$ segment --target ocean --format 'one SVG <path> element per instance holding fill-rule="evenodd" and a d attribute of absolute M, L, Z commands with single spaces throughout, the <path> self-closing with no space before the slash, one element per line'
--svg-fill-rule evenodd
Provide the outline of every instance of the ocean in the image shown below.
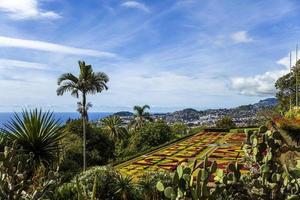
<path fill-rule="evenodd" d="M 76 119 L 80 118 L 80 114 L 76 112 L 54 112 L 54 116 L 56 120 L 57 119 L 63 124 L 69 119 Z M 89 120 L 92 121 L 96 121 L 112 114 L 114 113 L 106 112 L 90 112 L 89 115 Z M 13 117 L 14 113 L 10 112 L 0 112 L 0 127 L 3 127 L 3 124 L 6 123 Z M 19 112 L 18 114 L 20 114 Z"/>

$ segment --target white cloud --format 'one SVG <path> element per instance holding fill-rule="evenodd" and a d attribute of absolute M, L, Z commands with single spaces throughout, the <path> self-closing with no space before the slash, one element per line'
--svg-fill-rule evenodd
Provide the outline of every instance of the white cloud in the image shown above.
<path fill-rule="evenodd" d="M 22 61 L 20 60 L 4 59 L 0 59 L 0 69 L 13 69 L 17 68 L 30 69 L 47 70 L 49 69 L 46 64 L 33 62 Z"/>
<path fill-rule="evenodd" d="M 52 11 L 48 11 L 40 9 L 38 4 L 38 0 L 0 0 L 0 11 L 2 11 L 8 14 L 11 18 L 16 20 L 29 19 L 39 19 L 43 18 L 50 19 L 56 19 L 61 17 L 59 14 Z"/>
<path fill-rule="evenodd" d="M 231 88 L 238 91 L 240 94 L 252 96 L 270 96 L 274 95 L 276 91 L 274 85 L 277 79 L 286 73 L 286 70 L 279 70 L 277 71 L 273 71 L 267 72 L 261 75 L 258 75 L 250 77 L 236 77 L 231 79 Z"/>
<path fill-rule="evenodd" d="M 0 36 L 0 48 L 1 46 L 8 47 L 14 47 L 21 48 L 38 50 L 51 52 L 60 53 L 71 54 L 80 55 L 84 55 L 96 57 L 115 57 L 116 55 L 112 53 L 108 52 L 94 50 L 88 49 L 84 49 L 67 46 L 54 43 L 45 42 L 36 40 L 28 40 L 15 38 Z"/>
<path fill-rule="evenodd" d="M 245 31 L 239 31 L 231 34 L 231 39 L 232 39 L 234 43 L 247 43 L 253 41 L 253 39 L 249 37 L 247 32 Z"/>
<path fill-rule="evenodd" d="M 287 56 L 282 58 L 276 62 L 278 64 L 284 67 L 284 68 L 276 70 L 270 71 L 268 71 L 262 74 L 254 76 L 246 77 L 237 77 L 231 78 L 230 83 L 230 88 L 234 90 L 237 90 L 240 94 L 252 96 L 268 96 L 275 95 L 276 91 L 275 86 L 274 86 L 277 79 L 286 74 L 289 73 L 290 63 L 290 59 L 289 55 Z M 292 63 L 290 64 L 294 65 L 296 60 L 295 56 L 295 52 L 292 52 Z"/>
<path fill-rule="evenodd" d="M 191 106 L 208 104 L 212 102 L 205 102 L 206 97 L 213 95 L 216 95 L 216 91 L 221 91 L 224 93 L 218 93 L 224 95 L 228 95 L 228 90 L 223 82 L 219 81 L 212 81 L 210 76 L 209 78 L 204 74 L 184 75 L 180 73 L 168 72 L 150 73 L 152 72 L 139 72 L 141 71 L 134 72 L 122 71 L 117 74 L 111 74 L 111 82 L 109 85 L 109 90 L 101 96 L 101 101 L 105 102 L 109 102 L 113 105 L 136 105 L 146 103 L 151 105 L 170 106 L 188 105 Z M 214 88 L 214 90 L 207 90 L 207 88 Z M 122 98 L 122 102 L 120 102 L 120 98 Z"/>
<path fill-rule="evenodd" d="M 121 6 L 129 8 L 133 8 L 142 10 L 146 12 L 150 12 L 150 10 L 145 4 L 137 2 L 138 1 L 127 1 L 123 3 L 122 2 Z"/>

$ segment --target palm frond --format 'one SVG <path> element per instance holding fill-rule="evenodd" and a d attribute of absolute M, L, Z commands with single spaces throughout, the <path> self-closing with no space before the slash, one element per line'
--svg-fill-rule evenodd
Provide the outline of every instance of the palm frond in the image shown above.
<path fill-rule="evenodd" d="M 66 81 L 70 81 L 74 83 L 74 84 L 78 83 L 79 79 L 78 81 L 78 78 L 71 73 L 65 73 L 61 75 L 58 79 L 57 83 L 59 86 L 62 82 Z"/>
<path fill-rule="evenodd" d="M 110 136 L 111 138 L 116 140 L 121 139 L 122 139 L 128 136 L 128 132 L 126 128 L 124 127 L 123 126 L 123 120 L 118 116 L 108 116 L 110 117 L 103 118 L 101 121 L 105 129 L 109 130 Z"/>
<path fill-rule="evenodd" d="M 146 106 L 145 104 L 142 108 L 145 112 L 146 109 L 150 109 L 150 106 L 146 104 Z"/>
<path fill-rule="evenodd" d="M 79 90 L 77 85 L 75 83 L 68 81 L 66 82 L 65 82 L 60 86 L 58 87 L 56 93 L 57 91 L 57 95 L 61 96 L 62 95 L 66 92 L 71 92 L 72 96 L 78 97 L 79 96 L 78 91 Z"/>
<path fill-rule="evenodd" d="M 87 92 L 93 94 L 97 92 L 101 92 L 108 89 L 107 83 L 109 80 L 108 76 L 104 73 L 103 72 L 99 72 L 97 73 L 92 73 L 88 80 L 86 86 L 87 84 Z"/>

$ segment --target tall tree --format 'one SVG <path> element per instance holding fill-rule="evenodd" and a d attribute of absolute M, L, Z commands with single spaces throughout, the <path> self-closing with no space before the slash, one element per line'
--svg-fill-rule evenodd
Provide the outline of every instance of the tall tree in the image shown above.
<path fill-rule="evenodd" d="M 147 109 L 150 109 L 150 106 L 148 105 L 143 105 L 145 106 L 140 107 L 142 106 L 134 106 L 133 111 L 134 109 L 134 128 L 137 129 L 141 128 L 145 123 L 147 121 L 152 121 L 152 119 L 149 112 L 146 112 Z"/>
<path fill-rule="evenodd" d="M 300 77 L 299 76 L 300 68 L 300 64 L 298 60 L 297 67 L 297 69 L 295 66 L 293 67 L 291 72 L 282 76 L 276 81 L 275 86 L 277 90 L 276 96 L 279 102 L 280 109 L 283 111 L 287 111 L 289 109 L 290 105 L 290 100 L 293 108 L 293 106 L 296 106 L 296 76 Z M 298 86 L 298 96 L 300 92 L 299 87 Z"/>
<path fill-rule="evenodd" d="M 101 121 L 105 129 L 109 130 L 110 136 L 112 139 L 117 140 L 124 138 L 128 135 L 128 133 L 125 127 L 123 127 L 123 120 L 118 116 L 108 116 L 110 117 L 103 118 Z"/>
<path fill-rule="evenodd" d="M 58 84 L 59 86 L 57 90 L 57 95 L 61 96 L 62 95 L 67 92 L 70 92 L 73 97 L 79 98 L 80 95 L 82 99 L 78 104 L 79 108 L 78 110 L 82 116 L 83 126 L 83 169 L 85 172 L 86 166 L 86 124 L 88 120 L 88 115 L 87 111 L 90 106 L 87 102 L 86 98 L 88 94 L 92 94 L 99 93 L 103 91 L 108 89 L 107 84 L 109 80 L 108 76 L 102 72 L 94 72 L 91 65 L 86 65 L 85 61 L 78 61 L 80 72 L 78 77 L 77 77 L 71 73 L 66 73 L 61 75 L 58 79 Z"/>

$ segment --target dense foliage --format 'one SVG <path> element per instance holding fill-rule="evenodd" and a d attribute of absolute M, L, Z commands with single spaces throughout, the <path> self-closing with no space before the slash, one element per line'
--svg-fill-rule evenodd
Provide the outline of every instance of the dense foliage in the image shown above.
<path fill-rule="evenodd" d="M 113 140 L 117 140 L 126 138 L 128 135 L 128 130 L 124 127 L 123 120 L 118 116 L 110 116 L 101 120 L 102 124 L 104 129 L 108 130 L 110 136 Z"/>
<path fill-rule="evenodd" d="M 82 133 L 82 120 L 73 120 L 66 124 L 65 128 L 66 132 L 66 136 L 63 141 L 63 149 L 62 160 L 60 166 L 61 172 L 67 173 L 64 175 L 70 174 L 72 178 L 72 176 L 77 173 L 81 171 L 82 161 L 83 163 L 82 156 L 82 141 L 81 137 Z M 87 130 L 86 134 L 87 138 L 87 151 L 86 153 L 88 166 L 103 165 L 107 163 L 110 160 L 114 158 L 114 142 L 99 128 L 95 128 L 88 124 L 87 126 Z"/>
<path fill-rule="evenodd" d="M 146 174 L 139 179 L 135 181 L 130 177 L 122 175 L 110 168 L 95 168 L 88 171 L 75 178 L 69 183 L 62 185 L 58 190 L 59 199 L 76 199 L 81 191 L 90 199 L 94 196 L 101 199 L 112 199 L 163 200 L 161 199 L 181 200 L 230 199 L 261 200 L 278 199 L 295 200 L 299 199 L 300 193 L 299 185 L 300 183 L 300 169 L 297 165 L 282 159 L 287 152 L 296 151 L 285 140 L 280 131 L 262 126 L 258 131 L 254 131 L 250 138 L 250 142 L 243 147 L 245 154 L 244 163 L 231 162 L 225 170 L 217 169 L 217 162 L 211 162 L 206 158 L 204 163 L 199 163 L 195 160 L 194 164 L 190 166 L 183 164 L 179 166 L 175 172 L 171 174 L 159 173 Z M 248 165 L 251 169 L 249 174 L 242 174 L 241 170 L 244 165 Z M 80 187 L 84 187 L 86 192 L 84 192 Z M 214 187 L 210 184 L 213 179 Z"/>
<path fill-rule="evenodd" d="M 116 145 L 116 152 L 117 160 L 122 160 L 127 157 L 130 156 L 137 154 L 137 152 L 142 152 L 150 149 L 157 146 L 165 143 L 176 137 L 170 126 L 168 125 L 163 121 L 159 120 L 160 121 L 146 123 L 144 126 L 138 129 L 132 129 L 130 133 L 128 138 L 122 140 L 117 142 Z"/>
<path fill-rule="evenodd" d="M 23 149 L 19 149 L 16 141 L 10 146 L 6 146 L 3 152 L 0 153 L 0 199 L 14 200 L 45 199 L 53 199 L 53 194 L 58 182 L 58 173 L 56 172 L 50 171 L 46 168 L 39 167 L 39 169 L 36 168 L 34 164 L 35 162 L 34 154 L 32 153 L 27 154 Z"/>
<path fill-rule="evenodd" d="M 155 123 L 150 123 L 141 128 L 140 130 L 136 131 L 135 135 L 133 137 L 133 144 L 134 144 L 137 151 L 142 151 L 150 147 L 152 147 L 157 146 L 166 142 L 172 138 L 173 137 L 171 129 L 164 121 L 159 121 Z"/>
<path fill-rule="evenodd" d="M 227 116 L 225 116 L 223 117 L 216 122 L 216 127 L 219 128 L 224 128 L 228 129 L 235 128 L 236 126 L 236 125 L 231 117 Z"/>
<path fill-rule="evenodd" d="M 296 66 L 294 66 L 292 68 L 292 72 L 289 73 L 284 75 L 277 80 L 275 84 L 275 86 L 277 90 L 276 96 L 279 102 L 279 106 L 282 111 L 286 111 L 289 110 L 290 106 L 290 100 L 291 102 L 291 107 L 297 106 L 296 105 L 296 76 L 300 77 L 299 76 L 299 66 L 300 68 L 299 61 L 297 63 L 297 69 Z M 299 85 L 298 88 L 298 94 L 299 96 L 300 89 Z"/>
<path fill-rule="evenodd" d="M 173 134 L 175 134 L 177 136 L 183 136 L 188 134 L 189 133 L 189 129 L 188 126 L 183 123 L 176 123 L 171 126 L 171 127 Z"/>

